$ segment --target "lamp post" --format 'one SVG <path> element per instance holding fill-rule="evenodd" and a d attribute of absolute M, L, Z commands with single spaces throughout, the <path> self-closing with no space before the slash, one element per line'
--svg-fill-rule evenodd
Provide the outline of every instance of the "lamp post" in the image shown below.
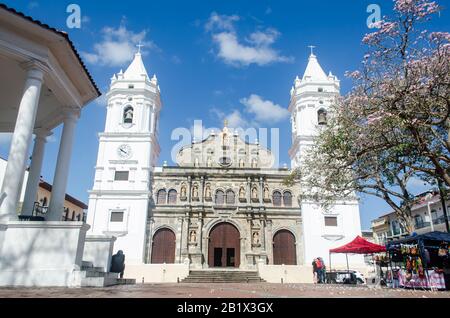
<path fill-rule="evenodd" d="M 443 185 L 441 180 L 438 177 L 437 180 L 439 189 L 441 202 L 444 216 L 444 219 L 446 227 L 447 232 L 450 233 L 449 221 L 448 218 L 445 200 L 446 200 L 446 190 Z"/>

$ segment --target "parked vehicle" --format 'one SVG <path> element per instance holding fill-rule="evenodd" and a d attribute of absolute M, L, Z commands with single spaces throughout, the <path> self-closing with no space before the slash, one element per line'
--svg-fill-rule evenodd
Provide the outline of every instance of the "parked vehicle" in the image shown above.
<path fill-rule="evenodd" d="M 358 271 L 352 270 L 346 271 L 348 270 L 343 270 L 341 271 L 337 271 L 327 272 L 327 282 L 329 283 L 340 284 L 352 284 L 359 285 L 366 284 L 366 280 L 363 274 Z"/>

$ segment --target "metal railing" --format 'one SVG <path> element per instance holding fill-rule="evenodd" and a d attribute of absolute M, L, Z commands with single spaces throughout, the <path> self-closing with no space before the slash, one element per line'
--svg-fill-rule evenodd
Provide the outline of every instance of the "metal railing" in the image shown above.
<path fill-rule="evenodd" d="M 444 224 L 445 222 L 445 216 L 441 216 L 435 219 L 433 219 L 433 224 L 437 225 L 438 224 Z"/>
<path fill-rule="evenodd" d="M 416 229 L 420 229 L 428 227 L 432 226 L 431 225 L 431 223 L 429 222 L 418 222 L 420 223 L 416 223 L 415 226 Z"/>

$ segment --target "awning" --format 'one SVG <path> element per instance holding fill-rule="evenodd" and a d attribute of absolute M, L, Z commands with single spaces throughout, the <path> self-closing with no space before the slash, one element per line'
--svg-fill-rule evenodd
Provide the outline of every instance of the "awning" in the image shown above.
<path fill-rule="evenodd" d="M 330 253 L 335 253 L 366 254 L 370 254 L 382 252 L 386 252 L 386 247 L 384 246 L 372 243 L 359 236 L 357 236 L 354 240 L 347 244 L 343 246 L 330 250 Z"/>

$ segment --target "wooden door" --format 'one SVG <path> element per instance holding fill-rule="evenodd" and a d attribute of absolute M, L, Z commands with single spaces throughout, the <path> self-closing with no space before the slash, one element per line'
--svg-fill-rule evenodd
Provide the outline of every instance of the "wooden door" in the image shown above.
<path fill-rule="evenodd" d="M 283 264 L 288 265 L 297 265 L 296 256 L 296 252 L 295 237 L 290 231 L 286 230 L 280 230 L 275 234 L 273 242 L 273 259 L 274 265 L 279 265 Z"/>
<path fill-rule="evenodd" d="M 236 227 L 229 223 L 220 223 L 213 228 L 209 234 L 208 261 L 209 267 L 234 267 L 238 268 L 240 265 L 240 233 Z"/>
<path fill-rule="evenodd" d="M 164 228 L 157 231 L 154 236 L 153 240 L 152 249 L 151 263 L 156 264 L 160 264 L 164 263 L 171 264 L 175 263 L 175 256 L 176 240 L 174 232 L 166 228 Z"/>

